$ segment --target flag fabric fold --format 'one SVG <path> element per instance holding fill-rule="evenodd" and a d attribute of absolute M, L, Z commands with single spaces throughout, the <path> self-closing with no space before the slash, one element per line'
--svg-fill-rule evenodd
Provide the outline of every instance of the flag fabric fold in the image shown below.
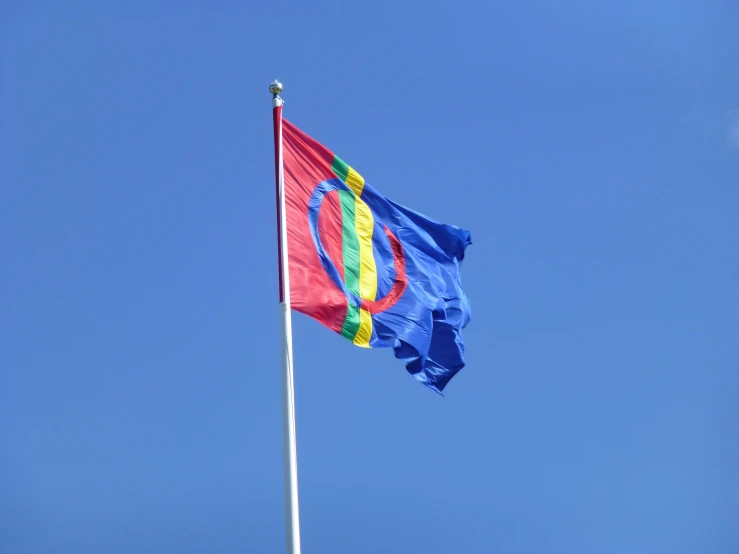
<path fill-rule="evenodd" d="M 471 239 L 469 231 L 438 222 L 387 199 L 370 186 L 356 170 L 319 143 L 283 119 L 283 158 L 291 307 L 313 318 L 361 347 L 392 347 L 396 357 L 404 361 L 408 372 L 431 389 L 441 393 L 449 381 L 465 365 L 462 329 L 470 322 L 471 310 L 461 284 L 461 264 Z"/>

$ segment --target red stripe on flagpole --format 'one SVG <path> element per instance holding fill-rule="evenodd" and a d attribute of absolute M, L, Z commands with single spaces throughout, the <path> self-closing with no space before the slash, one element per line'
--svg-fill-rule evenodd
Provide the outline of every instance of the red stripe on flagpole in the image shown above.
<path fill-rule="evenodd" d="M 284 292 L 282 261 L 281 219 L 280 198 L 280 166 L 282 162 L 281 157 L 281 121 L 282 105 L 273 107 L 274 148 L 275 157 L 276 209 L 278 264 L 279 286 L 279 301 L 283 302 L 285 297 Z"/>

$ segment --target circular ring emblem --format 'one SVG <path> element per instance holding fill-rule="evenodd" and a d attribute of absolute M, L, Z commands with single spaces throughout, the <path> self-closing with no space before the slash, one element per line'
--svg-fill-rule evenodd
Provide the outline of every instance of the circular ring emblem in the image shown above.
<path fill-rule="evenodd" d="M 350 304 L 357 308 L 363 309 L 372 314 L 378 314 L 391 308 L 401 297 L 407 286 L 407 277 L 405 271 L 405 262 L 404 253 L 401 243 L 387 226 L 383 226 L 384 234 L 388 241 L 393 257 L 393 264 L 395 271 L 394 283 L 390 290 L 383 298 L 376 300 L 370 300 L 362 298 L 348 288 L 336 266 L 324 248 L 319 231 L 318 219 L 324 196 L 333 191 L 349 191 L 353 193 L 339 177 L 320 182 L 314 190 L 310 199 L 308 209 L 308 217 L 310 228 L 316 251 L 327 274 L 335 284 L 344 294 Z M 373 233 L 378 229 L 378 225 L 372 225 Z"/>

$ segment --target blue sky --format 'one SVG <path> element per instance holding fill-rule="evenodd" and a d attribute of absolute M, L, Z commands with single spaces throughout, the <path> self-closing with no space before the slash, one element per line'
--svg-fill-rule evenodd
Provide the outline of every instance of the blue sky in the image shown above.
<path fill-rule="evenodd" d="M 343 2 L 139 3 L 5 2 L 0 9 L 0 242 L 3 262 L 0 331 L 0 550 L 5 554 L 173 552 L 192 553 L 280 552 L 284 549 L 279 354 L 270 81 L 284 81 L 285 116 L 341 156 L 379 190 L 399 203 L 473 232 L 462 276 L 474 316 L 465 333 L 468 365 L 440 397 L 414 381 L 389 351 L 364 351 L 299 314 L 294 317 L 298 452 L 304 553 L 671 553 L 731 554 L 739 551 L 739 292 L 739 71 L 739 3 L 724 0 L 684 3 L 650 0 L 638 3 L 582 2 Z"/>

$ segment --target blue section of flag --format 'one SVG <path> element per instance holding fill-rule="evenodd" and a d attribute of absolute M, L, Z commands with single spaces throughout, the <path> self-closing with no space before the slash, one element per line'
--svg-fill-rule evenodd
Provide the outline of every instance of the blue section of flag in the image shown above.
<path fill-rule="evenodd" d="M 461 265 L 467 247 L 471 242 L 471 233 L 457 227 L 440 223 L 389 200 L 377 193 L 369 184 L 365 184 L 361 199 L 371 208 L 376 225 L 387 228 L 398 240 L 402 246 L 407 286 L 399 300 L 389 309 L 372 315 L 373 333 L 370 345 L 374 347 L 392 347 L 396 357 L 405 361 L 407 369 L 415 378 L 440 394 L 449 381 L 465 364 L 462 330 L 471 320 L 471 308 L 461 284 Z M 392 267 L 394 260 L 388 247 L 374 248 L 378 266 Z M 384 283 L 381 289 L 386 290 L 390 284 Z M 375 231 L 375 237 L 383 235 Z"/>

